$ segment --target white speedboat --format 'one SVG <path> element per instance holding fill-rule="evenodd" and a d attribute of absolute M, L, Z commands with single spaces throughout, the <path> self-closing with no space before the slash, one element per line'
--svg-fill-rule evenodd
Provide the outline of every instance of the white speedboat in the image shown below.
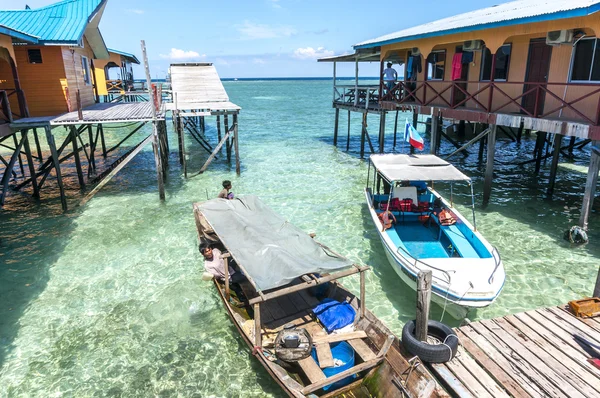
<path fill-rule="evenodd" d="M 402 279 L 416 290 L 416 278 L 419 271 L 432 270 L 432 299 L 458 320 L 465 317 L 470 309 L 488 306 L 495 301 L 504 286 L 505 272 L 499 252 L 476 229 L 473 189 L 469 178 L 449 163 L 433 155 L 382 154 L 370 156 L 369 171 L 365 193 L 371 217 L 376 227 L 391 265 Z M 471 185 L 473 225 L 453 206 L 452 197 L 447 201 L 432 188 L 435 181 L 454 183 L 461 180 Z M 396 221 L 388 229 L 384 229 L 383 213 L 389 208 L 386 218 Z"/>

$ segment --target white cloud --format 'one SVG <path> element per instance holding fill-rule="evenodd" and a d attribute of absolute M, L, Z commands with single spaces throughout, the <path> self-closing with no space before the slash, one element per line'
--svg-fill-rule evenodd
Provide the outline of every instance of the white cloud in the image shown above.
<path fill-rule="evenodd" d="M 279 4 L 279 0 L 271 0 L 271 3 L 274 8 L 281 8 L 283 7 Z"/>
<path fill-rule="evenodd" d="M 129 10 L 125 10 L 131 13 L 138 14 L 144 14 L 144 10 L 138 9 L 127 9 Z"/>
<path fill-rule="evenodd" d="M 179 60 L 193 59 L 202 58 L 206 57 L 206 53 L 201 55 L 198 52 L 189 50 L 187 51 L 180 49 L 175 48 L 171 48 L 170 54 L 160 54 L 160 57 L 164 59 Z"/>
<path fill-rule="evenodd" d="M 252 62 L 255 64 L 263 65 L 266 64 L 266 61 L 260 58 L 254 58 Z"/>
<path fill-rule="evenodd" d="M 271 26 L 263 24 L 256 24 L 249 21 L 244 21 L 243 25 L 238 25 L 237 29 L 242 35 L 242 39 L 250 40 L 255 39 L 267 39 L 292 36 L 298 32 L 292 26 Z"/>
<path fill-rule="evenodd" d="M 324 57 L 333 56 L 334 52 L 330 50 L 327 50 L 323 47 L 319 47 L 315 49 L 311 47 L 307 47 L 305 48 L 299 48 L 295 50 L 293 56 L 299 59 L 315 59 Z"/>

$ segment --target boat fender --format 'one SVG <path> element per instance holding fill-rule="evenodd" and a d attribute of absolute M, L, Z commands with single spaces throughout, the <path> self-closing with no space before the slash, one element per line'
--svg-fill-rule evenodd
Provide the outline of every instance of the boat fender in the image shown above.
<path fill-rule="evenodd" d="M 564 235 L 564 239 L 571 243 L 578 244 L 585 244 L 589 242 L 587 234 L 584 229 L 578 226 L 572 226 L 569 230 L 565 231 Z"/>
<path fill-rule="evenodd" d="M 416 321 L 414 320 L 405 324 L 402 333 L 402 343 L 408 352 L 419 357 L 422 361 L 432 363 L 443 363 L 451 360 L 456 355 L 459 341 L 458 337 L 450 327 L 440 322 L 432 320 L 428 320 L 428 336 L 433 337 L 439 341 L 439 344 L 431 344 L 427 342 L 418 341 L 415 335 Z"/>

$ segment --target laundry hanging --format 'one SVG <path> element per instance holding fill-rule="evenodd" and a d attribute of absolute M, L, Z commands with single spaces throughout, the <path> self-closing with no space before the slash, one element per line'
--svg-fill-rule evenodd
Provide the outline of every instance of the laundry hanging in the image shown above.
<path fill-rule="evenodd" d="M 462 54 L 464 53 L 455 53 L 453 57 L 452 64 L 452 70 L 451 79 L 454 80 L 460 80 L 462 73 Z"/>

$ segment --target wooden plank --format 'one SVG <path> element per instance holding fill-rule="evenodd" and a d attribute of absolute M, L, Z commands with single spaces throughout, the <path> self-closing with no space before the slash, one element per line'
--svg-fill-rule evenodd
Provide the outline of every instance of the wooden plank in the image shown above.
<path fill-rule="evenodd" d="M 516 367 L 521 373 L 525 374 L 542 389 L 545 394 L 552 397 L 568 397 L 572 396 L 560 388 L 561 385 L 566 384 L 564 380 L 558 377 L 551 369 L 546 366 L 541 366 L 540 362 L 530 354 L 526 352 L 526 349 L 518 345 L 514 346 L 506 343 L 497 337 L 498 336 L 478 321 L 469 325 L 476 331 L 486 338 L 492 344 L 508 359 L 512 366 Z M 583 396 L 572 388 L 566 388 L 571 392 L 580 398 Z"/>
<path fill-rule="evenodd" d="M 581 393 L 589 397 L 595 397 L 600 395 L 598 391 L 596 391 L 583 380 L 578 377 L 578 375 L 570 370 L 563 361 L 568 360 L 559 354 L 560 360 L 553 357 L 550 353 L 551 347 L 547 344 L 542 348 L 544 341 L 535 334 L 525 334 L 526 331 L 521 331 L 517 329 L 511 324 L 501 318 L 492 321 L 488 321 L 490 324 L 495 323 L 501 327 L 503 332 L 502 335 L 504 340 L 508 343 L 514 341 L 520 344 L 535 356 L 539 360 L 545 364 L 553 370 L 569 384 L 575 388 Z"/>
<path fill-rule="evenodd" d="M 441 364 L 431 364 L 431 368 L 434 374 L 446 384 L 455 394 L 455 396 L 462 398 L 478 398 L 471 394 L 471 393 L 462 383 L 445 365 Z"/>
<path fill-rule="evenodd" d="M 525 390 L 533 397 L 545 397 L 549 396 L 544 391 L 534 380 L 534 372 L 528 373 L 526 364 L 519 368 L 520 361 L 510 356 L 506 357 L 496 346 L 477 331 L 470 326 L 471 324 L 461 328 L 461 332 L 467 336 L 499 366 Z"/>
<path fill-rule="evenodd" d="M 458 354 L 450 363 L 454 366 L 458 367 L 459 366 L 465 368 L 481 385 L 488 392 L 494 397 L 509 397 L 509 395 L 502 386 L 497 383 L 474 359 L 474 358 L 469 355 L 461 344 L 458 349 Z M 529 395 L 523 391 L 522 397 Z M 451 370 L 455 370 L 449 366 Z"/>
<path fill-rule="evenodd" d="M 330 367 L 334 366 L 334 363 L 329 343 L 320 343 L 315 345 L 318 361 L 320 368 Z"/>
<path fill-rule="evenodd" d="M 298 292 L 294 292 L 286 296 L 291 300 L 298 310 L 305 310 L 311 307 L 308 304 L 302 297 Z"/>
<path fill-rule="evenodd" d="M 492 396 L 480 382 L 477 378 L 475 378 L 459 361 L 455 360 L 453 361 L 449 361 L 444 364 L 463 384 L 468 390 L 472 392 L 475 397 L 482 398 L 492 398 Z"/>
<path fill-rule="evenodd" d="M 486 352 L 478 347 L 474 341 L 472 340 L 459 329 L 456 332 L 460 339 L 461 345 L 468 353 L 471 359 L 475 361 L 477 365 L 483 368 L 491 378 L 514 397 L 531 397 L 531 395 L 524 390 L 517 381 L 514 380 L 497 362 L 490 358 Z M 458 359 L 462 359 L 462 356 Z"/>
<path fill-rule="evenodd" d="M 358 365 L 337 374 L 327 378 L 323 380 L 314 382 L 308 386 L 304 387 L 301 391 L 301 393 L 306 395 L 317 390 L 335 382 L 343 379 L 354 374 L 358 373 L 376 366 L 383 361 L 383 358 L 377 358 L 370 361 L 364 362 Z"/>
<path fill-rule="evenodd" d="M 313 343 L 315 344 L 322 343 L 326 343 L 324 342 L 330 343 L 342 341 L 346 341 L 352 339 L 359 339 L 366 338 L 367 334 L 363 331 L 355 331 L 353 332 L 343 333 L 326 335 L 324 336 L 318 336 L 313 338 Z"/>
<path fill-rule="evenodd" d="M 352 346 L 352 347 L 359 356 L 365 361 L 367 361 L 375 358 L 376 356 L 375 354 L 367 344 L 360 339 L 350 339 L 346 341 Z"/>
<path fill-rule="evenodd" d="M 542 310 L 534 311 L 552 322 L 564 330 L 572 334 L 579 334 L 589 339 L 596 344 L 600 344 L 600 335 L 594 330 L 590 328 L 586 325 L 580 322 L 576 319 L 570 319 L 561 317 L 561 316 L 550 311 Z"/>
<path fill-rule="evenodd" d="M 600 341 L 600 326 L 595 323 L 588 323 L 583 320 L 583 318 L 575 317 L 572 313 L 568 313 L 556 307 L 548 308 L 543 310 L 551 313 L 555 315 L 559 318 L 589 334 L 593 335 L 594 338 L 598 341 Z"/>
<path fill-rule="evenodd" d="M 534 330 L 515 316 L 505 317 L 506 321 L 510 323 L 526 336 L 533 339 L 533 341 L 573 372 L 585 382 L 600 392 L 600 379 L 597 378 L 597 369 L 587 362 L 583 355 L 579 355 L 568 344 L 556 337 L 545 328 L 540 327 Z"/>
<path fill-rule="evenodd" d="M 300 367 L 304 373 L 311 383 L 311 384 L 319 382 L 326 379 L 325 375 L 314 359 L 310 355 L 308 357 L 298 361 L 297 362 Z"/>

